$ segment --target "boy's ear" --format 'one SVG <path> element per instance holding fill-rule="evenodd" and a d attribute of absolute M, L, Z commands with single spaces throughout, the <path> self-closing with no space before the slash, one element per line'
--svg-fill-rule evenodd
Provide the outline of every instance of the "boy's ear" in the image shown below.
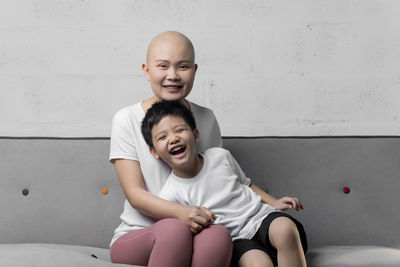
<path fill-rule="evenodd" d="M 142 69 L 144 73 L 146 78 L 149 82 L 150 79 L 149 74 L 149 68 L 147 64 L 145 63 L 142 64 Z"/>
<path fill-rule="evenodd" d="M 193 130 L 193 133 L 195 137 L 195 141 L 198 142 L 199 142 L 199 137 L 200 133 L 198 129 L 197 128 Z"/>
<path fill-rule="evenodd" d="M 150 149 L 150 153 L 157 159 L 160 159 L 160 157 L 157 153 L 153 147 L 148 148 Z"/>

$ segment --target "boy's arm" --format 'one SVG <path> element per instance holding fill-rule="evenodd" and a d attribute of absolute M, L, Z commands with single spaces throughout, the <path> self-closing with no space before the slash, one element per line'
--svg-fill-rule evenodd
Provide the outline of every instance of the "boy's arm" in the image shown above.
<path fill-rule="evenodd" d="M 297 211 L 304 208 L 300 202 L 297 198 L 289 197 L 285 197 L 278 199 L 267 193 L 266 192 L 255 185 L 254 184 L 250 184 L 250 188 L 257 194 L 261 197 L 262 201 L 263 202 L 268 204 L 282 211 L 294 208 Z"/>

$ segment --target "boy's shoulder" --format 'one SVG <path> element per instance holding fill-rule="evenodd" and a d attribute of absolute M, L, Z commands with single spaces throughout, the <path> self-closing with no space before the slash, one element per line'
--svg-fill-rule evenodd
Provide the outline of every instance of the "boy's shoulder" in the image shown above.
<path fill-rule="evenodd" d="M 204 154 L 208 156 L 215 157 L 226 157 L 231 155 L 230 151 L 220 147 L 213 147 L 204 151 Z"/>

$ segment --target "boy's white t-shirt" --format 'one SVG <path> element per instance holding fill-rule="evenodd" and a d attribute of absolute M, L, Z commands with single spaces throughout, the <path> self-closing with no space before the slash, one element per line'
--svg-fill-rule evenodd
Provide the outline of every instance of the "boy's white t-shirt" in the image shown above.
<path fill-rule="evenodd" d="M 141 132 L 141 123 L 145 115 L 145 113 L 142 107 L 142 101 L 137 104 L 124 108 L 117 112 L 113 119 L 111 136 L 109 161 L 116 159 L 126 159 L 139 161 L 147 190 L 157 196 L 171 171 L 170 167 L 161 161 L 156 159 L 151 154 Z M 189 102 L 190 107 L 201 135 L 200 142 L 196 144 L 198 151 L 203 151 L 211 147 L 222 146 L 222 142 L 220 129 L 214 114 L 210 109 Z M 120 217 L 122 222 L 115 231 L 111 242 L 111 246 L 115 240 L 127 232 L 149 226 L 154 223 L 154 219 L 151 218 L 132 207 L 129 202 L 125 199 L 123 212 Z"/>
<path fill-rule="evenodd" d="M 202 169 L 198 175 L 192 178 L 183 178 L 177 177 L 172 171 L 159 194 L 159 197 L 185 205 L 192 206 L 203 206 L 213 212 L 216 216 L 215 224 L 219 224 L 225 226 L 231 234 L 233 240 L 240 239 L 251 239 L 255 234 L 259 228 L 264 218 L 270 213 L 279 210 L 267 204 L 261 202 L 261 197 L 252 190 L 249 186 L 251 182 L 246 176 L 236 161 L 228 150 L 217 148 L 212 148 L 200 153 L 204 159 L 204 164 Z"/>

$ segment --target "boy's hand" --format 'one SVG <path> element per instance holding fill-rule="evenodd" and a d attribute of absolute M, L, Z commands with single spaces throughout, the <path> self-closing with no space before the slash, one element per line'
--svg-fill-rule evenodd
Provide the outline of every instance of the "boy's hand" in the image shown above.
<path fill-rule="evenodd" d="M 281 198 L 276 201 L 273 206 L 279 210 L 284 211 L 290 209 L 294 209 L 297 211 L 299 211 L 301 209 L 303 209 L 303 207 L 300 201 L 296 198 L 292 197 L 286 197 L 288 196 Z"/>
<path fill-rule="evenodd" d="M 215 219 L 215 215 L 205 207 L 191 206 L 186 206 L 183 211 L 179 219 L 186 224 L 193 234 L 197 234 L 198 233 L 204 228 L 213 223 Z"/>

